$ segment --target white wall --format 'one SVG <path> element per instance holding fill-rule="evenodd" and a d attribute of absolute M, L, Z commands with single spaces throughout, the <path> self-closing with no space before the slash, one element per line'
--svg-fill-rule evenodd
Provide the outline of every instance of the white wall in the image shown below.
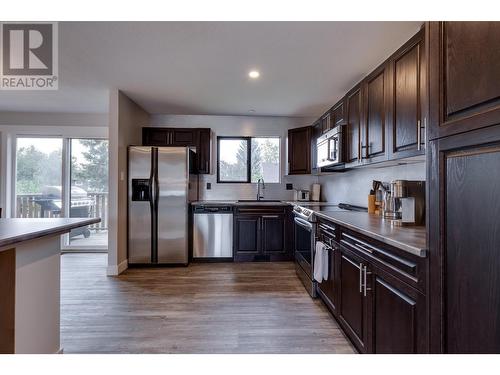
<path fill-rule="evenodd" d="M 212 129 L 212 174 L 200 176 L 200 200 L 255 199 L 257 189 L 256 184 L 217 184 L 216 179 L 216 136 L 281 136 L 281 177 L 286 174 L 286 139 L 288 129 L 309 125 L 313 122 L 314 118 L 291 117 L 242 116 L 181 115 L 151 115 L 150 126 L 167 127 L 207 127 Z M 316 177 L 308 176 L 284 176 L 280 184 L 266 184 L 265 199 L 292 199 L 293 192 L 285 190 L 285 183 L 293 183 L 294 187 L 299 189 L 304 188 L 309 189 L 311 184 L 316 181 Z M 206 190 L 206 182 L 212 183 L 212 190 Z"/>
<path fill-rule="evenodd" d="M 109 120 L 109 195 L 108 266 L 107 275 L 117 275 L 127 269 L 127 207 L 128 203 L 127 194 L 127 146 L 142 144 L 142 127 L 149 123 L 149 114 L 119 90 L 114 89 L 110 91 Z"/>
<path fill-rule="evenodd" d="M 372 181 L 376 180 L 389 182 L 396 179 L 415 180 L 426 180 L 426 173 L 425 162 L 418 163 L 385 167 L 363 167 L 345 172 L 319 176 L 319 181 L 322 186 L 322 199 L 336 204 L 341 203 L 347 203 L 367 207 L 367 197 L 372 187 Z"/>
<path fill-rule="evenodd" d="M 82 113 L 64 113 L 42 112 L 0 112 L 0 125 L 12 125 L 35 126 L 61 126 L 65 127 L 69 126 L 84 127 L 108 127 L 108 114 Z"/>

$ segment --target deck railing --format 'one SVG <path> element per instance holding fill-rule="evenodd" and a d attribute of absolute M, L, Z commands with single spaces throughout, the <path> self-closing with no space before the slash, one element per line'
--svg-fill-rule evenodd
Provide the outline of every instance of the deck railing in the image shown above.
<path fill-rule="evenodd" d="M 17 194 L 16 205 L 16 217 L 21 218 L 39 218 L 43 217 L 48 218 L 61 217 L 61 213 L 60 209 L 45 209 L 41 203 L 43 200 L 48 201 L 42 194 Z M 108 230 L 108 195 L 107 191 L 102 193 L 88 193 L 87 198 L 90 202 L 87 216 L 91 218 L 100 217 L 102 222 L 96 224 L 90 225 L 89 229 L 97 231 Z M 78 204 L 73 204 L 72 208 L 78 207 Z M 53 200 L 56 206 L 59 201 Z"/>

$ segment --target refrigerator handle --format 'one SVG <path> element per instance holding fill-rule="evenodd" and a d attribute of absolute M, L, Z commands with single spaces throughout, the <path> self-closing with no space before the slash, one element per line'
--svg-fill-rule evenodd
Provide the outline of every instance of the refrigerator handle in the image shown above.
<path fill-rule="evenodd" d="M 158 170 L 157 166 L 158 162 L 158 148 L 152 148 L 151 161 L 150 186 L 151 192 L 150 201 L 151 223 L 151 237 L 152 241 L 151 252 L 151 261 L 153 264 L 158 262 L 158 236 L 157 238 L 158 230 L 158 197 L 159 193 L 158 174 Z"/>

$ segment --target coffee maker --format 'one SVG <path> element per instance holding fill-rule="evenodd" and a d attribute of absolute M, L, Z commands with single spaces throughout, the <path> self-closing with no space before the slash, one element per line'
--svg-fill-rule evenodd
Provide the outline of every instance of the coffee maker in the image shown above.
<path fill-rule="evenodd" d="M 390 184 L 390 188 L 385 187 L 385 191 L 383 205 L 383 215 L 385 219 L 389 219 L 394 225 L 409 226 L 413 225 L 418 226 L 425 225 L 425 181 L 394 180 Z"/>

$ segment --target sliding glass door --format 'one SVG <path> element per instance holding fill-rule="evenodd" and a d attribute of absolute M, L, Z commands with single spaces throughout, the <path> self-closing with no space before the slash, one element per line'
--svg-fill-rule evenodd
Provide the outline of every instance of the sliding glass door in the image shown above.
<path fill-rule="evenodd" d="M 62 160 L 63 138 L 47 138 L 19 137 L 16 143 L 16 170 L 15 193 L 15 217 L 24 218 L 57 217 L 62 216 L 63 209 L 62 204 Z"/>
<path fill-rule="evenodd" d="M 74 230 L 63 239 L 63 250 L 106 251 L 108 242 L 108 141 L 103 139 L 68 138 L 54 137 L 31 137 L 19 136 L 16 140 L 15 154 L 14 209 L 13 216 L 23 218 L 80 217 L 85 218 L 100 217 L 102 222 Z"/>
<path fill-rule="evenodd" d="M 69 217 L 100 217 L 102 222 L 90 226 L 74 230 L 70 233 L 68 247 L 73 248 L 98 249 L 107 247 L 108 237 L 107 215 L 108 211 L 108 141 L 97 139 L 70 139 L 70 158 L 71 162 L 70 175 L 71 188 L 69 196 L 70 204 Z"/>

